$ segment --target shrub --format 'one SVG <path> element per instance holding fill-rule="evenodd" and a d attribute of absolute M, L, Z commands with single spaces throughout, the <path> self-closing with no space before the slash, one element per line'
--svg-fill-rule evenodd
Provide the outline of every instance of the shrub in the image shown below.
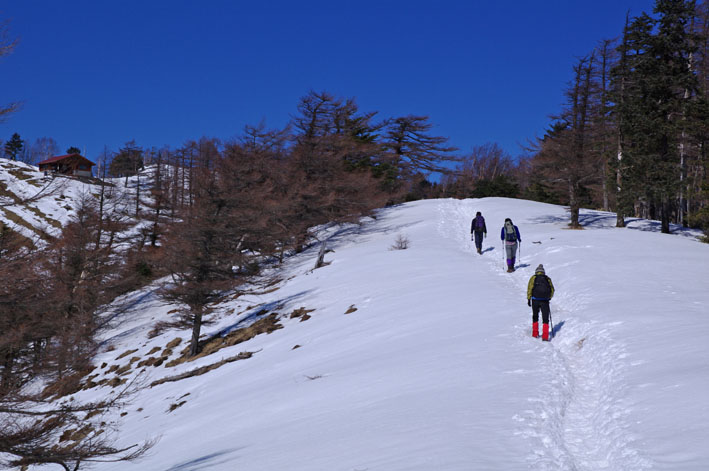
<path fill-rule="evenodd" d="M 390 248 L 390 250 L 404 250 L 410 247 L 410 243 L 409 239 L 405 236 L 399 234 L 395 240 L 393 245 Z"/>

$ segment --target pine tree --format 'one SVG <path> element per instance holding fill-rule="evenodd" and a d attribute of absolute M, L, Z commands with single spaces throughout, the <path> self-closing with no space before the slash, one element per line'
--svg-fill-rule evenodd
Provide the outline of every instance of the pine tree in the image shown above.
<path fill-rule="evenodd" d="M 647 215 L 661 218 L 661 232 L 670 233 L 669 225 L 682 179 L 683 149 L 687 135 L 691 133 L 691 121 L 686 118 L 695 114 L 698 81 L 691 67 L 691 58 L 697 47 L 697 40 L 690 30 L 690 22 L 695 14 L 694 1 L 668 0 L 657 0 L 654 13 L 660 15 L 656 20 L 644 15 L 634 20 L 628 29 L 627 42 L 633 53 L 628 59 L 630 63 L 626 75 L 625 103 L 619 109 L 624 126 L 625 146 L 624 157 L 629 155 L 632 162 L 628 176 L 636 190 L 636 198 L 645 199 Z"/>
<path fill-rule="evenodd" d="M 136 145 L 135 141 L 128 141 L 118 152 L 114 157 L 109 166 L 109 172 L 112 176 L 119 177 L 126 177 L 126 183 L 128 176 L 136 175 L 138 171 L 144 168 L 143 156 L 143 152 L 142 148 Z"/>
<path fill-rule="evenodd" d="M 5 144 L 4 148 L 5 156 L 11 160 L 17 160 L 17 156 L 21 153 L 24 147 L 24 142 L 18 133 L 14 133 L 10 139 Z"/>

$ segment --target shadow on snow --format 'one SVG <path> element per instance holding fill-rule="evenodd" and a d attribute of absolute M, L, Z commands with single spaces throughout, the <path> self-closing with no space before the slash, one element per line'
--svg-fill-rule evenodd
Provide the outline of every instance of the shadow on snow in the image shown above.
<path fill-rule="evenodd" d="M 582 210 L 579 216 L 579 222 L 582 227 L 602 229 L 614 229 L 616 222 L 616 213 L 610 213 L 586 210 Z M 661 232 L 661 223 L 660 221 L 626 217 L 625 222 L 627 229 L 649 232 Z M 686 228 L 676 224 L 670 224 L 671 233 L 680 236 L 695 239 L 701 235 L 697 229 Z M 550 215 L 529 219 L 534 223 L 569 223 L 569 216 L 554 216 Z"/>
<path fill-rule="evenodd" d="M 220 451 L 206 455 L 202 457 L 191 460 L 178 464 L 166 469 L 166 471 L 196 471 L 212 469 L 217 465 L 226 463 L 233 460 L 235 458 L 228 458 L 224 459 L 227 455 L 232 454 L 242 448 L 235 448 Z"/>

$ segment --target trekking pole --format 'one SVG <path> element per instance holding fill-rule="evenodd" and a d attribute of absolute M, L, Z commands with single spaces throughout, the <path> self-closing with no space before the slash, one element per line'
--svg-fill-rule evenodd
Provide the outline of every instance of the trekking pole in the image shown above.
<path fill-rule="evenodd" d="M 518 248 L 519 252 L 519 256 L 520 266 L 522 262 L 521 260 L 522 258 L 521 251 L 521 241 L 519 241 L 519 246 Z"/>
<path fill-rule="evenodd" d="M 550 340 L 553 338 L 554 334 L 553 328 L 553 324 L 551 312 L 551 308 L 549 312 L 550 331 Z"/>

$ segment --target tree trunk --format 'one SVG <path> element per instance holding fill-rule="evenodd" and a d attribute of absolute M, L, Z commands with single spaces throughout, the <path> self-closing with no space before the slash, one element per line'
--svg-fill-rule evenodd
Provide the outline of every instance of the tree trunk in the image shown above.
<path fill-rule="evenodd" d="M 15 361 L 15 352 L 12 348 L 5 356 L 3 364 L 3 371 L 2 376 L 0 380 L 0 390 L 9 390 L 11 387 L 11 382 L 13 369 Z"/>
<path fill-rule="evenodd" d="M 618 149 L 618 167 L 616 171 L 616 227 L 622 228 L 625 227 L 624 215 L 624 211 L 622 207 L 622 197 L 621 192 L 622 176 L 621 171 L 622 151 L 620 143 Z"/>
<path fill-rule="evenodd" d="M 140 209 L 140 177 L 139 172 L 140 171 L 136 172 L 136 202 L 135 213 L 136 217 L 138 217 Z"/>
<path fill-rule="evenodd" d="M 323 241 L 320 248 L 315 266 L 314 268 L 316 269 L 322 267 L 324 264 L 324 258 L 326 250 L 326 241 Z"/>
<path fill-rule="evenodd" d="M 577 190 L 577 184 L 573 181 L 569 181 L 569 194 L 570 216 L 570 227 L 575 229 L 580 227 L 579 218 L 579 206 Z"/>
<path fill-rule="evenodd" d="M 603 211 L 610 211 L 609 202 L 609 196 L 607 180 L 608 180 L 608 166 L 607 161 L 604 160 L 603 165 L 602 185 L 603 201 Z"/>
<path fill-rule="evenodd" d="M 661 232 L 667 234 L 671 234 L 670 227 L 670 206 L 669 197 L 663 196 L 661 204 Z"/>
<path fill-rule="evenodd" d="M 199 340 L 202 322 L 203 312 L 202 306 L 197 308 L 191 308 L 194 312 L 193 326 L 192 330 L 192 334 L 190 346 L 190 356 L 194 356 L 198 354 L 200 349 L 199 346 Z"/>

